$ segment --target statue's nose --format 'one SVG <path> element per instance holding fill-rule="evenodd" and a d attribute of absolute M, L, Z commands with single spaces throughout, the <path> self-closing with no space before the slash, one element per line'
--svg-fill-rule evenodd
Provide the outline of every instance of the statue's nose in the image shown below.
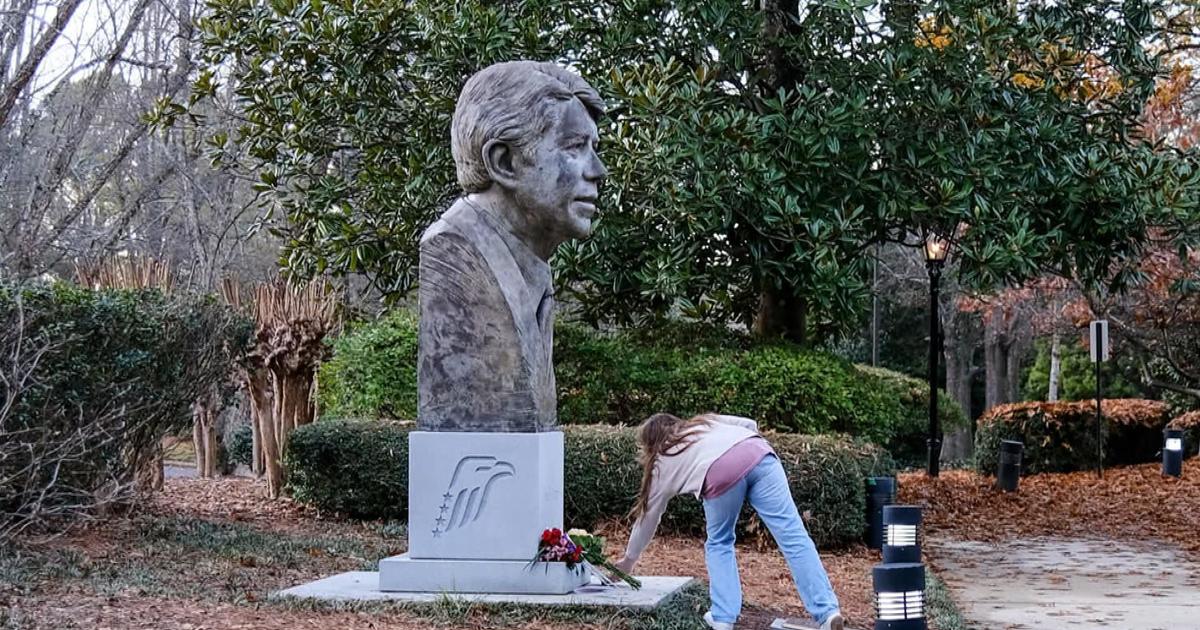
<path fill-rule="evenodd" d="M 597 186 L 602 185 L 604 181 L 607 177 L 609 172 L 597 154 L 593 153 L 592 159 L 589 165 L 589 168 L 585 175 L 588 179 L 597 183 Z"/>

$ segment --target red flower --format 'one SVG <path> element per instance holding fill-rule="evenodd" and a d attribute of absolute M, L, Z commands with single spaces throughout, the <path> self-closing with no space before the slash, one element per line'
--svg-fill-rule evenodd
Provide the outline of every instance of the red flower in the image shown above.
<path fill-rule="evenodd" d="M 572 562 L 579 563 L 582 558 L 582 550 L 577 548 L 572 556 Z"/>
<path fill-rule="evenodd" d="M 558 528 L 544 530 L 541 539 L 542 543 L 549 546 L 559 545 L 562 533 Z"/>

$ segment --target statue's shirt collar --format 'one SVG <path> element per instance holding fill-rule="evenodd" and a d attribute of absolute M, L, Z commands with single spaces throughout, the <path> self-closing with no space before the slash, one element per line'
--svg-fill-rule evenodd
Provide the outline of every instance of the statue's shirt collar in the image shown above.
<path fill-rule="evenodd" d="M 475 214 L 481 223 L 496 234 L 505 244 L 532 294 L 541 297 L 553 296 L 552 275 L 549 264 L 534 253 L 532 249 L 517 236 L 507 229 L 503 221 L 488 210 L 464 198 L 467 209 Z"/>

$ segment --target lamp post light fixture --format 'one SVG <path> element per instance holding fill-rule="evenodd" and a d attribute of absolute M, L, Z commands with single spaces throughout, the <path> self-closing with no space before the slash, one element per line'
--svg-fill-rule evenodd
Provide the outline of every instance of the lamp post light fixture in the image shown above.
<path fill-rule="evenodd" d="M 921 563 L 921 555 L 919 527 L 922 519 L 921 507 L 906 505 L 888 505 L 883 508 L 884 536 L 882 551 L 882 559 L 885 564 L 906 563 Z"/>
<path fill-rule="evenodd" d="M 1181 478 L 1182 472 L 1183 446 L 1183 429 L 1171 429 L 1169 428 L 1164 431 L 1164 440 L 1162 474 Z"/>
<path fill-rule="evenodd" d="M 928 456 L 927 475 L 936 478 L 939 474 L 939 460 L 941 452 L 942 438 L 938 415 L 938 406 L 937 383 L 939 369 L 940 339 L 939 293 L 941 272 L 953 244 L 952 238 L 957 231 L 957 226 L 947 234 L 934 230 L 927 230 L 924 235 L 922 248 L 930 282 L 929 345 L 928 376 L 930 391 L 929 403 Z"/>
<path fill-rule="evenodd" d="M 1003 492 L 1016 492 L 1018 488 L 1023 455 L 1023 442 L 1012 440 L 1001 440 L 997 470 L 997 485 Z"/>
<path fill-rule="evenodd" d="M 893 504 L 896 498 L 896 481 L 894 477 L 869 477 L 866 482 L 867 490 L 867 544 L 870 549 L 881 549 L 884 541 L 883 510 L 886 506 Z"/>
<path fill-rule="evenodd" d="M 873 566 L 872 574 L 875 596 L 876 618 L 874 630 L 926 630 L 927 626 L 924 613 L 925 595 L 925 572 L 923 564 L 915 563 L 885 564 Z"/>

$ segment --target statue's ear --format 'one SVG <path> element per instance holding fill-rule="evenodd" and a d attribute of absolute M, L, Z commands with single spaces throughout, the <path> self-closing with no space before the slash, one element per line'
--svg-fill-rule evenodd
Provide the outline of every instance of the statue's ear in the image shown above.
<path fill-rule="evenodd" d="M 483 145 L 482 152 L 482 159 L 491 180 L 504 188 L 510 189 L 515 187 L 519 178 L 517 171 L 517 159 L 514 148 L 508 143 L 494 138 Z"/>

